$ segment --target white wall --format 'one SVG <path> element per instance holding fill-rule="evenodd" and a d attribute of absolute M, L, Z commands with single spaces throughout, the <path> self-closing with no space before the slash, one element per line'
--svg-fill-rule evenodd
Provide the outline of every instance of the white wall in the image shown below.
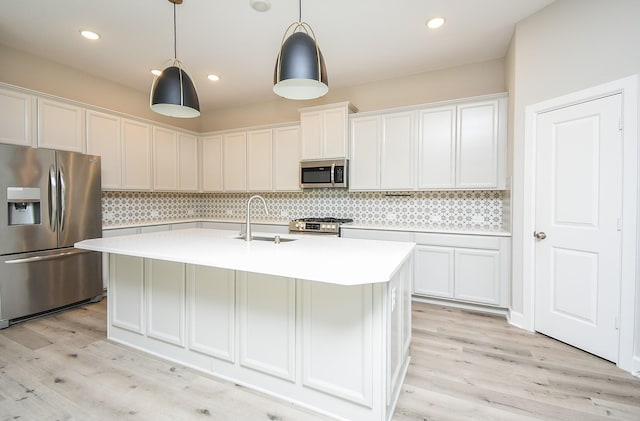
<path fill-rule="evenodd" d="M 517 25 L 506 60 L 506 83 L 510 93 L 511 121 L 509 128 L 510 150 L 513 154 L 513 192 L 512 196 L 513 216 L 512 220 L 513 240 L 512 309 L 516 312 L 522 312 L 525 293 L 523 289 L 524 277 L 529 275 L 523 272 L 523 248 L 534 228 L 523 226 L 524 177 L 523 173 L 525 126 L 525 108 L 529 105 L 635 74 L 640 73 L 640 26 L 637 21 L 640 16 L 640 1 L 634 0 L 559 0 Z M 640 332 L 635 333 L 635 356 L 640 354 Z M 636 311 L 636 328 L 640 327 L 640 312 Z M 636 275 L 636 291 L 640 295 L 640 286 Z M 636 310 L 640 302 L 640 297 L 636 297 Z"/>

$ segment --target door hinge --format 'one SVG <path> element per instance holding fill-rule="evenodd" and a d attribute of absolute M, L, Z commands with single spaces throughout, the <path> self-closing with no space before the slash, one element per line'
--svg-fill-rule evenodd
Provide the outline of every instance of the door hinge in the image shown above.
<path fill-rule="evenodd" d="M 623 131 L 623 122 L 622 117 L 619 117 L 618 119 L 619 127 L 619 131 Z"/>
<path fill-rule="evenodd" d="M 620 231 L 622 230 L 622 220 L 621 218 L 617 218 L 617 230 Z"/>
<path fill-rule="evenodd" d="M 616 316 L 615 319 L 614 323 L 615 325 L 615 329 L 618 330 L 619 330 L 620 326 L 619 325 L 619 317 Z"/>

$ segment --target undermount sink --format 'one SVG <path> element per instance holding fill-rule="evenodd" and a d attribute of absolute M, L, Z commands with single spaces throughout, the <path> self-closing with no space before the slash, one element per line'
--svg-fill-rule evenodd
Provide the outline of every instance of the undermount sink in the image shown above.
<path fill-rule="evenodd" d="M 284 237 L 284 238 L 277 235 L 273 235 L 275 236 L 252 236 L 252 241 L 263 241 L 277 243 L 290 242 L 295 241 L 298 239 L 296 238 L 290 238 Z M 244 234 L 243 236 L 233 237 L 236 239 L 240 239 L 244 240 L 245 238 Z"/>

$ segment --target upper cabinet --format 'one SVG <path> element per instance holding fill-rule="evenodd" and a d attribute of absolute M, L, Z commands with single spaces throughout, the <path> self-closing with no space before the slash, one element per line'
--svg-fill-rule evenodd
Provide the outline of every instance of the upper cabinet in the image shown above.
<path fill-rule="evenodd" d="M 203 192 L 224 192 L 223 175 L 223 135 L 213 135 L 201 138 L 200 142 L 201 144 L 201 188 Z"/>
<path fill-rule="evenodd" d="M 195 136 L 159 127 L 154 127 L 153 132 L 153 147 L 154 189 L 164 191 L 198 191 L 198 158 L 197 154 L 198 148 L 197 138 Z"/>
<path fill-rule="evenodd" d="M 351 120 L 351 154 L 350 167 L 351 175 L 350 190 L 412 190 L 415 186 L 415 112 L 409 111 L 362 117 L 356 117 Z"/>
<path fill-rule="evenodd" d="M 0 143 L 4 143 L 27 146 L 33 146 L 33 118 L 34 112 L 33 107 L 35 103 L 35 99 L 33 96 L 8 90 L 0 89 Z"/>
<path fill-rule="evenodd" d="M 484 100 L 460 101 L 444 106 L 436 106 L 413 110 L 370 114 L 351 118 L 351 171 L 350 190 L 392 190 L 483 189 L 506 189 L 506 97 Z"/>
<path fill-rule="evenodd" d="M 66 102 L 61 102 L 43 98 L 38 98 L 38 147 L 44 148 L 83 152 L 85 143 L 84 136 L 84 109 Z"/>
<path fill-rule="evenodd" d="M 272 129 L 264 129 L 247 132 L 246 140 L 247 144 L 246 166 L 247 172 L 247 191 L 270 191 L 273 189 L 272 180 Z"/>
<path fill-rule="evenodd" d="M 291 126 L 289 127 L 281 127 L 273 129 L 273 190 L 278 191 L 300 191 L 299 178 L 299 163 L 301 155 L 300 130 L 300 126 Z"/>
<path fill-rule="evenodd" d="M 127 190 L 152 190 L 152 175 L 151 170 L 152 166 L 151 153 L 152 149 L 151 132 L 151 125 L 133 120 L 121 119 L 121 126 L 122 154 L 122 189 Z"/>
<path fill-rule="evenodd" d="M 451 106 L 425 109 L 419 111 L 420 126 L 418 144 L 419 154 L 418 189 L 506 189 L 506 97 L 497 99 L 463 102 Z"/>
<path fill-rule="evenodd" d="M 246 132 L 240 132 L 236 133 L 223 134 L 223 149 L 224 191 L 243 192 L 247 190 L 246 177 Z"/>
<path fill-rule="evenodd" d="M 121 135 L 121 119 L 113 115 L 91 110 L 86 110 L 86 116 L 87 144 L 86 148 L 88 154 L 101 156 L 101 180 L 103 189 L 117 189 L 122 187 L 122 158 Z"/>
<path fill-rule="evenodd" d="M 358 111 L 354 106 L 347 102 L 335 104 L 323 106 L 300 109 L 300 119 L 302 142 L 301 158 L 305 160 L 332 158 L 342 158 L 349 157 L 348 140 L 348 113 Z"/>

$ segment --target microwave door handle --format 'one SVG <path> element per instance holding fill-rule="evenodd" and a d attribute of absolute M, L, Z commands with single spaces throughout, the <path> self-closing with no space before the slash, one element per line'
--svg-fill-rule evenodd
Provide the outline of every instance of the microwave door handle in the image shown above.
<path fill-rule="evenodd" d="M 49 197 L 48 208 L 50 227 L 52 231 L 56 231 L 58 215 L 58 195 L 57 176 L 54 165 L 51 165 L 49 171 L 49 184 L 48 182 Z"/>
<path fill-rule="evenodd" d="M 332 185 L 332 187 L 335 183 L 335 164 L 334 162 L 331 166 L 330 181 Z"/>
<path fill-rule="evenodd" d="M 66 212 L 66 183 L 64 170 L 61 165 L 59 168 L 59 176 L 60 196 L 60 200 L 59 223 L 59 231 L 62 232 L 65 226 Z"/>

